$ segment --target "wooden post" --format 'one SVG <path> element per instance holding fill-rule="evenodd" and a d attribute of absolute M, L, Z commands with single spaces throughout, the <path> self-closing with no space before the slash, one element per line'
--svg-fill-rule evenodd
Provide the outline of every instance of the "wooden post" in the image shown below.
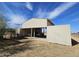
<path fill-rule="evenodd" d="M 31 29 L 31 38 L 32 36 L 32 27 Z"/>
<path fill-rule="evenodd" d="M 42 29 L 42 33 L 44 33 L 44 26 Z"/>
<path fill-rule="evenodd" d="M 34 29 L 34 38 L 35 36 L 35 27 Z"/>

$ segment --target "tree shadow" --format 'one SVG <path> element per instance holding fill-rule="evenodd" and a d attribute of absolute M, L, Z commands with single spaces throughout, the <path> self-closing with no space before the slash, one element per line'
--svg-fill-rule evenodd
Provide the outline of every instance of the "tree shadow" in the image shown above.
<path fill-rule="evenodd" d="M 6 46 L 16 45 L 21 43 L 23 43 L 17 40 L 7 39 L 2 39 L 4 40 L 0 40 L 0 47 L 2 45 L 4 48 L 5 46 L 8 47 Z"/>
<path fill-rule="evenodd" d="M 34 49 L 34 46 L 30 46 L 32 45 L 29 43 L 33 41 L 26 41 L 24 44 L 16 46 L 14 44 L 14 46 L 10 48 L 10 47 L 6 49 L 2 49 L 4 50 L 1 52 L 6 52 L 7 53 L 8 52 L 10 54 L 4 54 L 4 56 L 10 56 L 17 53 L 27 50 L 31 50 Z"/>
<path fill-rule="evenodd" d="M 79 45 L 79 42 L 75 41 L 77 40 L 71 39 L 72 45 L 73 46 L 77 45 L 78 43 Z"/>

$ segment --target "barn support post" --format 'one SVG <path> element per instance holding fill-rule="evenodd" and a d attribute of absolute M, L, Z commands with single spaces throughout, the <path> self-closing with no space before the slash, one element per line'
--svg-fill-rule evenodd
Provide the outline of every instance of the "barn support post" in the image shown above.
<path fill-rule="evenodd" d="M 32 36 L 32 27 L 31 29 L 31 38 Z"/>
<path fill-rule="evenodd" d="M 33 36 L 35 37 L 35 27 L 34 30 L 34 34 L 33 32 L 34 35 Z"/>

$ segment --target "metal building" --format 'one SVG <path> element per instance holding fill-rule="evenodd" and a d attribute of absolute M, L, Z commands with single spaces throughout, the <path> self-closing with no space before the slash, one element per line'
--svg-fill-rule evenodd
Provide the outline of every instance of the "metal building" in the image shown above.
<path fill-rule="evenodd" d="M 48 19 L 42 19 L 38 18 L 40 19 L 36 18 L 33 18 L 23 23 L 22 26 L 19 31 L 20 34 L 25 35 L 28 37 L 28 36 L 33 37 L 42 37 L 46 38 L 46 41 L 53 42 L 53 43 L 57 43 L 66 45 L 70 45 L 71 46 L 72 45 L 71 40 L 70 26 L 71 25 L 54 25 L 54 23 L 53 23 Z"/>

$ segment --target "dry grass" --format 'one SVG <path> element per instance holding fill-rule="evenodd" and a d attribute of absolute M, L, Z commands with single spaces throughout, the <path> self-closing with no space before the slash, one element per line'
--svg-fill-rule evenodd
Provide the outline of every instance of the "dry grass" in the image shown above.
<path fill-rule="evenodd" d="M 14 45 L 8 46 L 2 50 L 0 50 L 0 56 L 10 56 L 23 57 L 43 57 L 41 56 L 45 57 L 49 57 L 52 56 L 56 57 L 60 56 L 64 57 L 65 56 L 70 57 L 71 56 L 75 57 L 73 56 L 79 56 L 79 46 L 78 42 L 77 44 L 72 46 L 68 46 L 57 44 L 44 41 L 40 40 L 24 39 L 23 40 L 19 40 L 20 43 L 21 41 L 21 43 Z M 77 38 L 77 40 L 78 40 L 78 39 Z"/>
<path fill-rule="evenodd" d="M 34 57 L 36 56 L 41 57 L 39 56 L 43 57 L 41 56 L 45 57 L 54 56 L 54 57 L 59 56 L 64 56 L 62 57 L 67 56 L 79 56 L 79 44 L 72 46 L 68 46 L 57 44 L 47 42 L 38 40 L 31 40 L 31 42 L 29 42 L 29 43 L 33 49 L 29 50 L 26 50 L 23 52 L 18 53 L 12 56 L 23 56 L 21 57 L 25 56 L 23 57 L 27 56 L 30 57 L 28 56 Z"/>

